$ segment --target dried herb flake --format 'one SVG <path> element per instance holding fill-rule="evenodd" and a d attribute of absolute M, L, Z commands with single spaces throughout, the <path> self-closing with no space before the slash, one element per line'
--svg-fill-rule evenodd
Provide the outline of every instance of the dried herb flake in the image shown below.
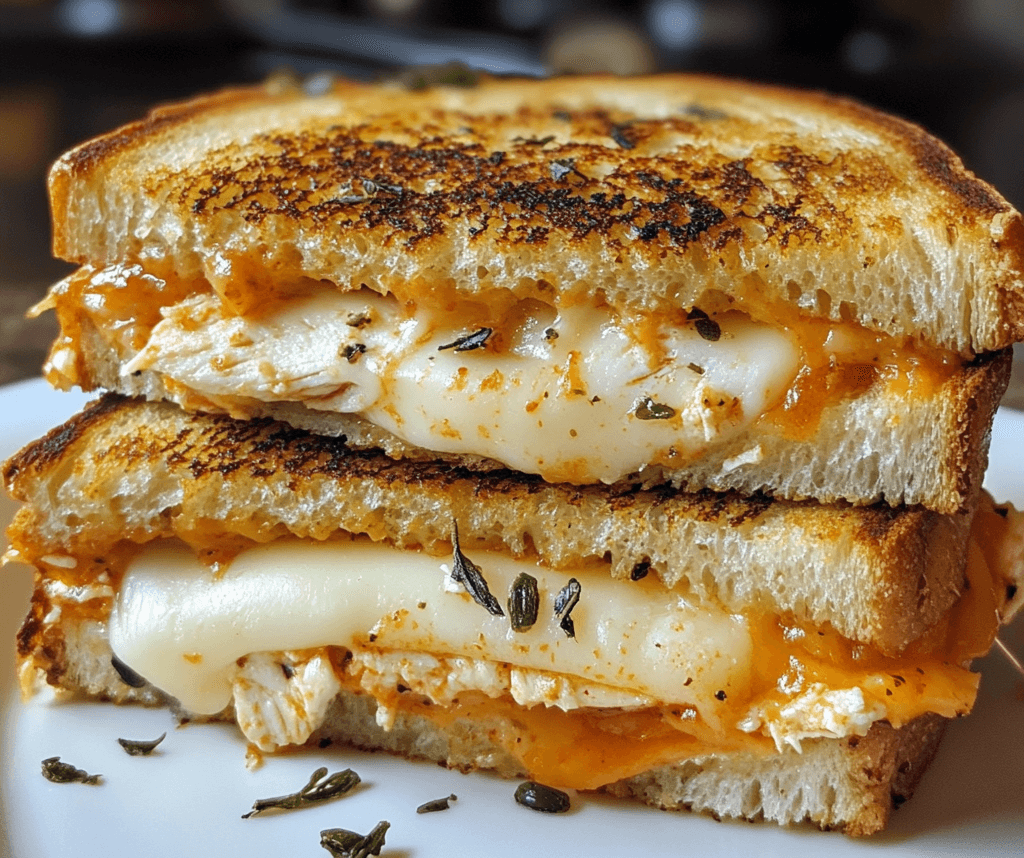
<path fill-rule="evenodd" d="M 634 140 L 625 133 L 630 123 L 620 123 L 622 124 L 613 125 L 609 132 L 611 139 L 621 148 L 625 150 L 630 150 L 634 149 L 636 144 Z"/>
<path fill-rule="evenodd" d="M 713 320 L 703 311 L 698 308 L 693 308 L 688 314 L 687 319 L 694 322 L 695 328 L 700 336 L 704 339 L 708 341 L 714 342 L 719 340 L 721 336 L 721 329 L 718 323 Z"/>
<path fill-rule="evenodd" d="M 359 181 L 363 184 L 364 192 L 370 195 L 375 195 L 379 190 L 384 192 L 400 196 L 405 193 L 405 189 L 401 186 L 373 180 L 367 178 L 359 177 Z"/>
<path fill-rule="evenodd" d="M 361 835 L 355 832 L 340 828 L 321 830 L 321 846 L 330 852 L 334 858 L 366 858 L 371 855 L 379 855 L 384 844 L 386 831 L 390 828 L 390 823 L 386 821 L 380 821 L 368 835 Z"/>
<path fill-rule="evenodd" d="M 508 601 L 508 608 L 511 626 L 514 631 L 520 632 L 529 630 L 537 621 L 539 606 L 539 595 L 537 579 L 527 573 L 523 572 L 517 576 L 512 585 Z"/>
<path fill-rule="evenodd" d="M 416 810 L 417 814 L 421 814 L 442 811 L 446 810 L 450 808 L 450 803 L 457 800 L 456 794 L 450 794 L 449 796 L 429 801 L 422 804 Z"/>
<path fill-rule="evenodd" d="M 438 347 L 438 351 L 453 349 L 458 352 L 470 351 L 484 347 L 486 342 L 493 332 L 493 328 L 483 327 L 468 335 L 461 337 L 450 343 Z"/>
<path fill-rule="evenodd" d="M 570 809 L 570 798 L 566 792 L 531 781 L 527 781 L 520 784 L 515 793 L 515 800 L 520 804 L 531 809 L 548 813 L 564 813 Z"/>
<path fill-rule="evenodd" d="M 575 162 L 573 158 L 553 160 L 549 165 L 549 170 L 551 178 L 555 181 L 559 181 L 570 173 L 575 172 Z"/>
<path fill-rule="evenodd" d="M 111 665 L 124 683 L 134 688 L 140 688 L 147 684 L 147 680 L 129 667 L 115 655 L 111 655 Z"/>
<path fill-rule="evenodd" d="M 134 740 L 119 738 L 116 740 L 128 754 L 132 756 L 145 756 L 151 754 L 156 747 L 166 738 L 166 732 L 154 740 Z"/>
<path fill-rule="evenodd" d="M 676 411 L 672 407 L 656 402 L 649 397 L 646 397 L 639 402 L 634 410 L 634 414 L 637 418 L 642 420 L 663 419 L 669 419 L 676 415 Z"/>
<path fill-rule="evenodd" d="M 331 198 L 326 201 L 338 205 L 352 205 L 364 202 L 368 200 L 369 196 L 365 194 L 358 195 L 354 194 L 349 194 Z"/>
<path fill-rule="evenodd" d="M 296 809 L 343 796 L 352 790 L 360 781 L 360 776 L 351 769 L 346 769 L 328 776 L 326 767 L 321 767 L 314 772 L 306 786 L 294 794 L 257 800 L 253 804 L 252 810 L 241 817 L 245 819 L 270 809 L 280 809 L 285 810 Z"/>
<path fill-rule="evenodd" d="M 498 601 L 491 593 L 479 567 L 466 557 L 461 551 L 459 543 L 457 523 L 453 523 L 453 561 L 451 573 L 452 580 L 462 585 L 477 604 L 481 605 L 493 615 L 498 616 L 505 615 Z"/>
<path fill-rule="evenodd" d="M 365 353 L 367 349 L 366 345 L 362 343 L 348 344 L 343 351 L 343 357 L 350 363 L 355 363 L 361 354 Z"/>
<path fill-rule="evenodd" d="M 61 761 L 58 755 L 41 761 L 42 775 L 48 780 L 54 783 L 81 783 L 95 786 L 101 782 L 102 774 L 90 774 L 68 763 Z"/>
<path fill-rule="evenodd" d="M 704 120 L 719 120 L 728 118 L 727 114 L 716 108 L 711 108 L 695 103 L 693 103 L 682 108 L 682 112 L 687 115 Z"/>
<path fill-rule="evenodd" d="M 630 579 L 633 581 L 638 581 L 646 577 L 649 572 L 651 565 L 651 561 L 647 559 L 643 559 L 635 564 L 630 573 Z"/>
<path fill-rule="evenodd" d="M 370 315 L 364 312 L 365 313 L 354 313 L 349 316 L 346 322 L 346 325 L 357 328 L 361 328 L 371 323 L 372 319 Z"/>
<path fill-rule="evenodd" d="M 560 590 L 555 599 L 554 606 L 554 612 L 560 627 L 568 637 L 575 638 L 575 632 L 574 623 L 571 617 L 571 613 L 579 601 L 581 593 L 581 585 L 577 579 L 571 578 L 565 587 Z"/>
<path fill-rule="evenodd" d="M 513 142 L 517 142 L 529 145 L 543 146 L 555 140 L 555 135 L 547 135 L 541 138 L 535 137 L 526 138 L 521 136 L 517 136 L 513 138 Z"/>

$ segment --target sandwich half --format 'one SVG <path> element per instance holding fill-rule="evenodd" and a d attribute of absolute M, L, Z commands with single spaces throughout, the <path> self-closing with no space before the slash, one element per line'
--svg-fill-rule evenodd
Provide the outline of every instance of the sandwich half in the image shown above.
<path fill-rule="evenodd" d="M 873 833 L 919 777 L 948 719 L 969 711 L 979 679 L 968 668 L 1019 605 L 1024 525 L 981 491 L 992 418 L 1009 376 L 1011 343 L 1024 337 L 1024 226 L 1018 213 L 921 128 L 842 100 L 696 76 L 495 81 L 420 90 L 339 82 L 311 90 L 282 80 L 181 103 L 70 151 L 50 172 L 56 253 L 81 265 L 37 307 L 55 310 L 62 328 L 44 371 L 54 385 L 112 392 L 6 464 L 7 489 L 24 504 L 10 530 L 11 556 L 36 567 L 35 597 L 18 641 L 23 681 L 118 701 L 169 702 L 187 715 L 234 719 L 257 752 L 330 739 L 581 789 L 603 789 L 659 805 Z"/>
<path fill-rule="evenodd" d="M 665 807 L 871 833 L 884 825 L 894 801 L 907 797 L 934 751 L 946 719 L 969 712 L 980 677 L 967 669 L 1019 604 L 1024 517 L 981 496 L 977 511 L 949 516 L 918 508 L 863 507 L 703 493 L 557 485 L 515 472 L 393 459 L 266 419 L 244 421 L 109 395 L 6 463 L 9 491 L 24 504 L 10 530 L 11 556 L 38 569 L 32 607 L 17 641 L 25 692 L 44 680 L 59 689 L 121 702 L 170 703 L 184 715 L 233 719 L 259 752 L 330 739 L 577 789 L 603 789 Z"/>
<path fill-rule="evenodd" d="M 312 95 L 287 82 L 227 92 L 156 110 L 146 119 L 76 148 L 57 161 L 50 176 L 55 252 L 83 267 L 55 288 L 38 309 L 55 308 L 62 329 L 45 370 L 51 383 L 173 400 L 191 410 L 277 418 L 395 456 L 515 469 L 554 482 L 658 485 L 862 503 L 919 504 L 948 514 L 969 507 L 980 483 L 991 417 L 1009 377 L 1009 346 L 1024 335 L 1024 222 L 994 190 L 967 172 L 953 153 L 918 127 L 841 99 L 697 77 L 669 76 L 647 79 L 579 78 L 538 81 L 480 79 L 472 86 L 417 89 L 339 82 Z"/>

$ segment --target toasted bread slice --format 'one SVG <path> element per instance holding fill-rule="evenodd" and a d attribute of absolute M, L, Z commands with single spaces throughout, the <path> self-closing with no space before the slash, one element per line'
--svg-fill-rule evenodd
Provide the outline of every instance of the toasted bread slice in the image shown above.
<path fill-rule="evenodd" d="M 438 554 L 448 553 L 454 521 L 465 545 L 530 557 L 560 570 L 594 558 L 607 558 L 612 576 L 625 579 L 651 570 L 668 586 L 733 611 L 766 611 L 816 625 L 829 624 L 847 638 L 897 654 L 936 622 L 963 590 L 966 543 L 974 511 L 945 516 L 921 508 L 855 507 L 674 490 L 555 485 L 511 471 L 476 472 L 457 465 L 391 459 L 376 451 L 353 450 L 340 441 L 267 420 L 238 421 L 224 417 L 188 415 L 172 405 L 107 396 L 6 463 L 5 478 L 12 495 L 24 503 L 10 531 L 11 543 L 29 563 L 51 554 L 91 558 L 63 577 L 87 580 L 97 569 L 92 562 L 125 544 L 173 536 L 204 548 L 235 540 L 263 542 L 287 535 L 323 540 L 342 531 Z"/>
<path fill-rule="evenodd" d="M 431 293 L 482 298 L 499 293 L 565 303 L 600 300 L 618 308 L 694 307 L 708 290 L 723 293 L 765 318 L 780 306 L 969 354 L 1001 349 L 1024 336 L 1024 222 L 997 192 L 968 172 L 949 149 L 914 125 L 840 98 L 694 76 L 672 75 L 652 78 L 571 78 L 542 81 L 481 79 L 471 87 L 406 91 L 399 87 L 340 82 L 315 97 L 282 82 L 225 92 L 157 109 L 149 117 L 71 150 L 55 164 L 50 176 L 55 252 L 65 259 L 97 265 L 142 262 L 157 274 L 206 281 L 251 308 L 284 291 L 366 286 L 416 301 Z"/>

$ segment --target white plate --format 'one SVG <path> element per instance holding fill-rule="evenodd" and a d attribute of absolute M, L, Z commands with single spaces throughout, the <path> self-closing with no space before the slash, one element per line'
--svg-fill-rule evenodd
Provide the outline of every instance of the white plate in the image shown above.
<path fill-rule="evenodd" d="M 383 856 L 556 856 L 777 855 L 794 858 L 884 853 L 899 855 L 1020 855 L 1024 846 L 1024 682 L 996 655 L 980 663 L 985 676 L 976 710 L 969 718 L 952 724 L 939 754 L 912 800 L 895 815 L 889 831 L 864 843 L 803 828 L 791 830 L 670 813 L 590 795 L 578 796 L 570 814 L 555 817 L 532 812 L 513 803 L 514 784 L 483 774 L 463 775 L 434 766 L 338 749 L 299 752 L 271 758 L 255 773 L 243 768 L 243 742 L 232 727 L 200 724 L 179 729 L 167 711 L 84 703 L 58 704 L 37 699 L 23 705 L 16 700 L 10 657 L 3 659 L 4 740 L 1 750 L 4 830 L 13 856 L 35 856 L 191 856 L 212 855 L 277 856 L 328 855 L 319 845 L 319 830 L 336 826 L 366 832 L 381 818 L 392 822 Z M 0 389 L 0 455 L 6 456 L 77 409 L 83 397 L 56 394 L 36 380 Z M 322 764 L 334 770 L 352 766 L 365 783 L 347 798 L 314 808 L 241 820 L 255 798 L 293 792 Z M 998 497 L 1024 506 L 1024 414 L 1003 411 L 996 417 L 988 485 Z M 6 570 L 0 641 L 11 641 L 24 610 L 28 581 L 19 569 Z M 54 755 L 105 777 L 101 786 L 54 785 L 40 777 L 40 760 Z M 167 730 L 168 737 L 152 757 L 128 757 L 116 743 L 116 738 L 151 739 Z M 453 793 L 460 797 L 448 812 L 416 815 L 419 803 Z M 1024 652 L 1024 623 L 1002 633 L 1017 652 Z M 13 507 L 9 502 L 0 512 L 5 520 Z"/>

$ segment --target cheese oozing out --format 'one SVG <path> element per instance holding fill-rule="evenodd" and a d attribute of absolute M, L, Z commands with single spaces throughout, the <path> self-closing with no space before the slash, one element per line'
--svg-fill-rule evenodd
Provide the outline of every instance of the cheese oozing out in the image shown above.
<path fill-rule="evenodd" d="M 650 577 L 637 581 L 615 581 L 601 562 L 555 571 L 497 553 L 472 552 L 491 593 L 504 605 L 516 578 L 524 572 L 536 578 L 540 597 L 537 622 L 526 631 L 513 631 L 509 616 L 493 614 L 453 579 L 451 561 L 354 537 L 321 542 L 289 538 L 242 550 L 226 568 L 212 568 L 176 539 L 150 543 L 128 563 L 107 623 L 111 648 L 122 661 L 195 714 L 215 714 L 233 701 L 238 722 L 250 741 L 265 750 L 304 742 L 322 721 L 335 694 L 345 686 L 377 700 L 377 722 L 388 730 L 402 704 L 419 695 L 434 704 L 423 710 L 429 717 L 440 716 L 469 690 L 518 711 L 598 712 L 669 713 L 673 727 L 735 745 L 741 736 L 771 737 L 778 749 L 810 738 L 864 735 L 875 721 L 887 719 L 897 727 L 928 711 L 950 717 L 970 710 L 978 677 L 957 664 L 965 659 L 960 643 L 975 626 L 988 628 L 986 600 L 965 608 L 936 642 L 940 649 L 901 660 L 862 653 L 831 634 L 822 639 L 768 616 L 730 614 L 710 603 L 697 604 Z M 571 614 L 576 636 L 567 636 L 554 605 L 571 576 L 579 580 L 581 595 Z M 974 590 L 986 591 L 991 569 L 972 548 Z M 332 651 L 349 655 L 335 664 Z"/>
<path fill-rule="evenodd" d="M 346 293 L 325 289 L 252 315 L 231 314 L 217 295 L 199 294 L 164 309 L 146 344 L 121 369 L 126 375 L 147 369 L 159 373 L 172 388 L 179 385 L 244 418 L 246 400 L 302 403 L 310 409 L 357 414 L 412 445 L 449 454 L 483 456 L 551 481 L 614 482 L 656 461 L 685 461 L 745 430 L 784 396 L 800 367 L 800 349 L 789 334 L 731 311 L 716 317 L 717 328 L 687 323 L 685 313 L 647 321 L 628 320 L 607 307 L 580 305 L 556 309 L 540 302 L 524 302 L 513 324 L 489 342 L 484 328 L 466 328 L 457 313 L 403 306 L 394 298 L 365 289 Z"/>
<path fill-rule="evenodd" d="M 692 706 L 710 721 L 721 697 L 742 690 L 749 680 L 754 647 L 747 619 L 694 604 L 653 580 L 626 583 L 612 580 L 605 569 L 551 570 L 495 553 L 473 553 L 491 591 L 503 606 L 516 576 L 524 570 L 537 579 L 540 602 L 537 622 L 528 631 L 513 631 L 508 616 L 496 616 L 474 601 L 466 591 L 450 592 L 450 560 L 358 540 L 319 543 L 289 539 L 247 549 L 235 557 L 225 571 L 210 569 L 180 542 L 168 541 L 148 546 L 127 567 L 109 621 L 109 640 L 116 656 L 195 714 L 214 714 L 230 703 L 238 660 L 253 653 L 341 646 L 364 653 L 420 653 L 506 664 L 526 672 L 511 681 L 521 686 L 539 672 L 566 677 L 577 686 L 624 691 L 635 706 L 662 700 Z M 581 598 L 571 613 L 576 637 L 568 637 L 554 614 L 554 599 L 573 575 L 581 582 Z M 510 689 L 480 689 L 500 695 Z"/>

